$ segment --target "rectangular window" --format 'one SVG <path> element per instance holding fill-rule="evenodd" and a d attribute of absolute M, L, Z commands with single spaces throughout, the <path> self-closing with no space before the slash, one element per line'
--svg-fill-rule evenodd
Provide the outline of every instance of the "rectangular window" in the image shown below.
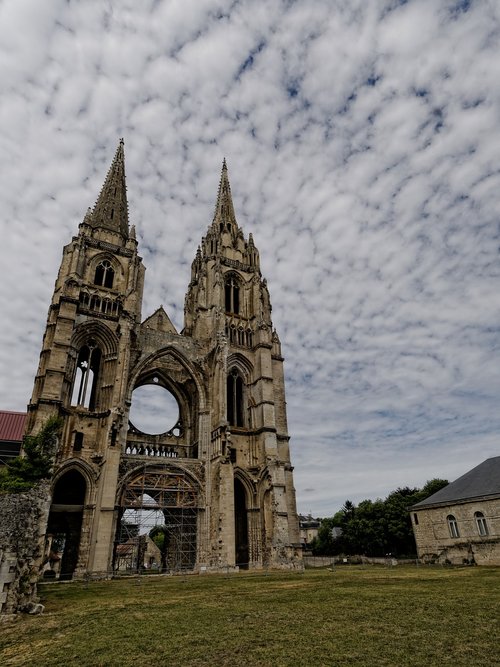
<path fill-rule="evenodd" d="M 450 535 L 453 538 L 458 538 L 460 535 L 458 527 L 458 524 L 455 517 L 452 515 L 448 515 L 447 519 Z"/>
<path fill-rule="evenodd" d="M 74 437 L 74 441 L 73 450 L 76 451 L 81 451 L 83 447 L 84 432 L 80 432 L 76 431 Z"/>
<path fill-rule="evenodd" d="M 475 512 L 475 519 L 479 535 L 483 537 L 487 536 L 489 533 L 487 524 L 483 512 Z"/>

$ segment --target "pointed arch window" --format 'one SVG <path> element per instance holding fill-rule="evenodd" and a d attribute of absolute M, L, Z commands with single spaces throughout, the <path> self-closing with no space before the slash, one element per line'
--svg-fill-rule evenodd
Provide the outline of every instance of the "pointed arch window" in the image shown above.
<path fill-rule="evenodd" d="M 480 536 L 488 536 L 489 533 L 487 524 L 483 512 L 475 512 L 474 516 L 476 523 L 477 529 Z"/>
<path fill-rule="evenodd" d="M 113 286 L 115 272 L 109 260 L 102 260 L 97 266 L 95 271 L 94 284 L 108 288 L 112 288 Z"/>
<path fill-rule="evenodd" d="M 244 400 L 243 379 L 236 369 L 232 369 L 227 378 L 227 419 L 230 426 L 243 427 L 244 425 Z"/>
<path fill-rule="evenodd" d="M 95 409 L 97 396 L 97 388 L 101 358 L 101 351 L 94 340 L 92 339 L 80 349 L 78 356 L 72 394 L 71 405 L 83 407 L 93 410 Z"/>
<path fill-rule="evenodd" d="M 225 310 L 227 313 L 240 314 L 240 285 L 238 280 L 232 273 L 225 281 Z"/>

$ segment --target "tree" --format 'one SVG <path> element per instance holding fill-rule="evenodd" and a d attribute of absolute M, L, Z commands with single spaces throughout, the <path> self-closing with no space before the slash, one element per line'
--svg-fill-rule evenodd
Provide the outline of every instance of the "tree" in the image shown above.
<path fill-rule="evenodd" d="M 4 469 L 0 470 L 0 491 L 5 493 L 26 491 L 33 487 L 36 483 L 51 476 L 54 458 L 62 427 L 62 420 L 58 417 L 50 417 L 43 425 L 37 434 L 25 437 L 23 443 L 23 455 L 13 459 Z"/>
<path fill-rule="evenodd" d="M 332 535 L 332 529 L 334 526 L 334 518 L 328 518 L 326 519 L 322 519 L 321 524 L 318 531 L 318 535 L 312 541 L 310 545 L 313 555 L 335 555 L 334 545 L 335 541 Z"/>
<path fill-rule="evenodd" d="M 427 481 L 420 493 L 418 502 L 425 499 L 438 491 L 448 485 L 448 481 L 443 479 L 438 478 L 434 478 L 434 479 Z"/>
<path fill-rule="evenodd" d="M 149 531 L 149 536 L 156 545 L 160 551 L 161 557 L 161 571 L 164 572 L 167 570 L 167 561 L 168 549 L 170 541 L 170 535 L 166 525 L 156 525 Z"/>
<path fill-rule="evenodd" d="M 349 500 L 346 500 L 341 510 L 343 517 L 347 520 L 354 518 L 355 513 L 356 509 L 355 505 Z"/>
<path fill-rule="evenodd" d="M 416 554 L 416 547 L 408 508 L 419 500 L 419 489 L 415 488 L 404 487 L 390 493 L 384 502 L 384 512 L 386 523 L 386 552 L 395 555 L 400 555 L 412 556 Z"/>
<path fill-rule="evenodd" d="M 406 487 L 397 489 L 389 494 L 385 500 L 362 500 L 357 507 L 351 501 L 347 500 L 340 511 L 330 518 L 323 519 L 317 538 L 313 541 L 312 548 L 314 555 L 361 554 L 372 556 L 384 556 L 388 554 L 403 556 L 413 556 L 417 552 L 409 512 L 411 506 L 436 492 L 448 484 L 446 480 L 434 479 L 427 482 L 422 489 Z M 335 526 L 342 528 L 342 534 L 338 537 L 333 537 L 331 529 Z"/>

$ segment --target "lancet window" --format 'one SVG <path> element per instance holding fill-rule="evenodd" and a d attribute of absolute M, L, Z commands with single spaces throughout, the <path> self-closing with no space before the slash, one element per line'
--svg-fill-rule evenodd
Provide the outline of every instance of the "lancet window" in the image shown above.
<path fill-rule="evenodd" d="M 80 294 L 80 304 L 82 308 L 107 315 L 116 316 L 118 312 L 119 305 L 117 301 L 114 301 L 107 297 L 102 298 L 97 294 L 92 294 L 84 290 Z"/>
<path fill-rule="evenodd" d="M 230 426 L 243 427 L 244 425 L 244 398 L 243 379 L 236 369 L 232 369 L 227 378 L 227 419 Z"/>
<path fill-rule="evenodd" d="M 240 312 L 240 285 L 238 279 L 232 274 L 225 279 L 225 309 L 226 313 L 239 314 Z"/>
<path fill-rule="evenodd" d="M 226 324 L 225 331 L 227 337 L 231 345 L 237 345 L 251 348 L 253 345 L 253 331 L 249 328 L 245 329 L 241 326 L 237 328 L 233 322 L 232 324 Z"/>
<path fill-rule="evenodd" d="M 94 410 L 96 406 L 97 396 L 97 389 L 101 359 L 101 352 L 95 340 L 90 339 L 87 344 L 82 347 L 79 352 L 76 367 L 75 377 L 73 387 L 71 405 L 83 407 Z"/>
<path fill-rule="evenodd" d="M 109 260 L 103 260 L 97 265 L 95 273 L 94 284 L 108 288 L 112 288 L 114 280 L 114 270 Z"/>

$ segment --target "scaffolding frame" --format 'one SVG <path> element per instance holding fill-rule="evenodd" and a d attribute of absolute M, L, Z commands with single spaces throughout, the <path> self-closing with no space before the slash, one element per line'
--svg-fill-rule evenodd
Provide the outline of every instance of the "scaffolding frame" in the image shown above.
<path fill-rule="evenodd" d="M 129 479 L 123 489 L 120 505 L 120 519 L 117 531 L 113 564 L 114 572 L 123 571 L 134 572 L 150 568 L 152 572 L 167 572 L 193 569 L 196 565 L 198 521 L 199 494 L 194 482 L 189 478 L 188 474 L 168 466 L 146 466 Z M 150 563 L 145 560 L 148 548 L 146 536 L 154 535 L 159 558 L 149 555 Z"/>

